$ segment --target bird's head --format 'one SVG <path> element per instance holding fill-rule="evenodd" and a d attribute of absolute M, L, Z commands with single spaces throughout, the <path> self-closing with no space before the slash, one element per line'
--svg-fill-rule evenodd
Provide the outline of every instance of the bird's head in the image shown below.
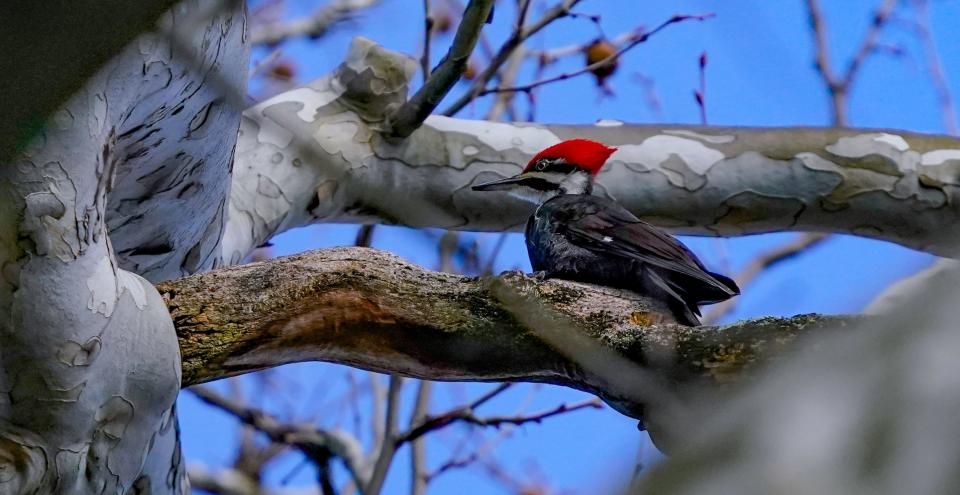
<path fill-rule="evenodd" d="M 476 185 L 471 188 L 478 191 L 506 191 L 513 195 L 538 204 L 554 196 L 562 194 L 588 194 L 592 191 L 593 181 L 608 158 L 616 149 L 595 141 L 583 139 L 574 139 L 561 142 L 545 149 L 532 158 L 522 172 L 516 176 Z"/>

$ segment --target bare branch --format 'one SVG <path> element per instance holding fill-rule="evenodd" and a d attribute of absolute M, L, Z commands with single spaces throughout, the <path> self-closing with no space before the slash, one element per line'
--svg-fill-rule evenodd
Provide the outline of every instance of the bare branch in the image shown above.
<path fill-rule="evenodd" d="M 518 24 L 515 28 L 513 33 L 492 58 L 485 69 L 478 75 L 469 89 L 449 107 L 441 113 L 447 116 L 453 116 L 461 110 L 474 99 L 499 72 L 501 67 L 510 58 L 514 51 L 527 39 L 558 19 L 569 15 L 571 8 L 581 0 L 562 0 L 543 14 L 539 19 L 527 27 Z"/>
<path fill-rule="evenodd" d="M 381 491 L 388 472 L 399 444 L 395 440 L 397 433 L 400 395 L 402 388 L 403 379 L 397 375 L 391 375 L 387 398 L 387 409 L 382 443 L 371 475 L 370 480 L 363 491 L 365 495 L 378 495 Z"/>
<path fill-rule="evenodd" d="M 831 97 L 832 125 L 840 127 L 847 127 L 848 99 L 849 89 L 858 74 L 860 68 L 867 57 L 877 50 L 880 31 L 891 15 L 896 4 L 897 0 L 884 0 L 874 14 L 874 21 L 844 74 L 839 78 L 833 73 L 830 64 L 824 21 L 817 0 L 808 0 L 807 4 L 810 22 L 814 37 L 816 66 Z M 742 289 L 750 286 L 761 273 L 781 262 L 799 255 L 828 239 L 829 235 L 821 233 L 806 233 L 795 240 L 773 248 L 759 255 L 735 278 Z M 713 307 L 704 322 L 715 322 L 732 312 L 738 303 L 739 299 L 725 301 Z M 703 66 L 701 63 L 701 79 Z"/>
<path fill-rule="evenodd" d="M 396 110 L 388 119 L 392 137 L 404 138 L 408 136 L 422 124 L 456 83 L 466 68 L 470 56 L 479 38 L 481 30 L 491 13 L 493 6 L 493 0 L 470 0 L 449 51 L 424 84 L 410 99 Z"/>
<path fill-rule="evenodd" d="M 416 439 L 411 442 L 411 486 L 410 495 L 425 495 L 426 491 L 428 473 L 426 465 L 426 445 L 423 439 Z M 429 405 L 432 393 L 433 382 L 424 380 L 419 383 L 414 409 L 410 421 L 411 427 L 424 421 L 429 413 Z"/>
<path fill-rule="evenodd" d="M 256 483 L 240 470 L 229 468 L 212 471 L 204 466 L 196 464 L 189 464 L 187 471 L 192 487 L 217 495 L 267 495 L 260 489 L 260 485 Z"/>
<path fill-rule="evenodd" d="M 400 437 L 399 443 L 416 440 L 428 433 L 445 427 L 456 422 L 462 422 L 478 426 L 488 426 L 499 427 L 506 424 L 517 425 L 523 425 L 529 423 L 537 423 L 550 417 L 587 408 L 601 409 L 602 405 L 599 399 L 591 399 L 569 405 L 564 403 L 552 409 L 528 415 L 481 417 L 474 415 L 472 407 L 466 406 L 436 417 L 429 418 L 415 428 Z"/>
<path fill-rule="evenodd" d="M 518 315 L 517 301 L 502 300 L 513 293 L 534 300 L 575 323 L 580 336 L 597 347 L 677 383 L 725 383 L 765 362 L 763 356 L 787 349 L 795 337 L 845 319 L 812 315 L 788 319 L 766 318 L 723 327 L 688 327 L 650 322 L 670 320 L 657 303 L 626 291 L 563 281 L 537 281 L 513 272 L 493 279 L 474 279 L 424 270 L 385 253 L 363 248 L 337 248 L 212 271 L 159 285 L 180 337 L 184 386 L 292 362 L 317 360 L 431 380 L 528 381 L 552 383 L 590 391 L 628 414 L 639 414 L 643 398 L 618 395 L 607 379 L 584 368 L 583 364 L 544 342 L 543 329 L 533 330 L 522 322 L 531 315 Z"/>
<path fill-rule="evenodd" d="M 430 57 L 434 20 L 431 16 L 430 9 L 430 0 L 423 0 L 424 4 L 424 43 L 423 50 L 420 61 L 422 77 L 424 85 L 428 82 L 430 75 Z"/>
<path fill-rule="evenodd" d="M 641 126 L 606 120 L 592 126 L 533 125 L 431 117 L 403 143 L 388 143 L 379 136 L 382 120 L 378 111 L 402 101 L 412 71 L 414 62 L 359 39 L 337 73 L 257 105 L 244 113 L 237 146 L 228 220 L 223 237 L 220 264 L 237 264 L 251 249 L 283 230 L 318 222 L 376 222 L 464 230 L 518 230 L 531 213 L 530 204 L 501 195 L 469 191 L 471 183 L 516 173 L 536 151 L 572 136 L 600 140 L 619 148 L 597 180 L 597 193 L 611 197 L 642 218 L 679 234 L 732 235 L 791 230 L 846 233 L 888 240 L 944 256 L 956 256 L 960 233 L 941 226 L 956 222 L 956 177 L 951 171 L 960 157 L 958 139 L 887 130 Z M 304 153 L 298 137 L 314 153 Z"/>
<path fill-rule="evenodd" d="M 255 24 L 251 29 L 250 40 L 251 44 L 262 44 L 275 45 L 288 38 L 303 37 L 318 38 L 334 25 L 352 17 L 359 11 L 376 6 L 382 0 L 335 0 L 329 4 L 319 9 L 311 15 L 303 18 L 290 21 L 280 21 L 259 26 Z"/>
<path fill-rule="evenodd" d="M 369 475 L 359 442 L 347 433 L 335 430 L 327 431 L 308 424 L 283 424 L 274 417 L 255 408 L 245 406 L 229 399 L 206 387 L 194 387 L 189 390 L 203 401 L 235 416 L 242 422 L 251 426 L 264 433 L 273 442 L 290 445 L 297 448 L 308 458 L 317 463 L 324 463 L 331 457 L 336 457 L 342 460 L 347 470 L 359 486 L 364 486 Z"/>
<path fill-rule="evenodd" d="M 700 124 L 706 126 L 707 124 L 706 99 L 706 72 L 707 56 L 706 52 L 702 52 L 698 60 L 699 74 L 699 87 L 694 92 L 694 96 L 700 112 Z"/>
<path fill-rule="evenodd" d="M 877 50 L 879 46 L 877 41 L 881 30 L 892 14 L 898 0 L 885 0 L 876 10 L 873 15 L 873 21 L 856 53 L 849 63 L 845 72 L 839 76 L 834 73 L 831 65 L 824 18 L 818 0 L 806 0 L 808 16 L 814 37 L 815 51 L 815 65 L 826 85 L 831 99 L 832 117 L 832 123 L 836 126 L 848 126 L 848 112 L 847 98 L 850 88 L 858 74 L 860 68 L 867 57 Z"/>
<path fill-rule="evenodd" d="M 945 130 L 950 134 L 958 135 L 957 110 L 952 92 L 946 78 L 936 42 L 932 34 L 928 0 L 914 0 L 917 19 L 915 25 L 923 50 L 927 68 L 939 102 Z"/>
<path fill-rule="evenodd" d="M 651 31 L 638 31 L 633 40 L 621 47 L 614 53 L 603 59 L 573 72 L 566 73 L 517 86 L 504 88 L 497 87 L 484 89 L 478 92 L 477 97 L 492 93 L 509 92 L 526 92 L 543 85 L 549 84 L 579 76 L 610 65 L 616 61 L 625 53 L 636 46 L 645 42 L 653 35 L 670 25 L 692 19 L 701 21 L 710 18 L 714 14 L 690 15 L 682 15 L 678 14 L 665 21 Z"/>

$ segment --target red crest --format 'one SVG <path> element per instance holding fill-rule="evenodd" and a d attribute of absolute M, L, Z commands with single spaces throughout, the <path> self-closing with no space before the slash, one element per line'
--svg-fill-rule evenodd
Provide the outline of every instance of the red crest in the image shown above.
<path fill-rule="evenodd" d="M 573 139 L 558 143 L 543 150 L 531 159 L 524 171 L 528 171 L 538 161 L 544 158 L 562 159 L 569 163 L 589 171 L 592 175 L 596 175 L 609 157 L 616 149 L 595 141 L 584 139 Z"/>

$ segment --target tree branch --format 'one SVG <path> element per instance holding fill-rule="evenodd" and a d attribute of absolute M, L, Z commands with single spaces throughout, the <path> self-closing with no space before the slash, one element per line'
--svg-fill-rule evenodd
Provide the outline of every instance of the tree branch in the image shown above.
<path fill-rule="evenodd" d="M 520 16 L 512 34 L 492 58 L 485 69 L 479 73 L 468 90 L 449 107 L 442 112 L 445 116 L 453 116 L 461 110 L 473 100 L 497 74 L 503 64 L 507 62 L 516 49 L 521 46 L 523 42 L 556 20 L 569 15 L 570 11 L 580 0 L 563 0 L 544 13 L 540 18 L 529 26 L 524 26 L 523 22 L 525 18 L 526 8 L 521 12 L 525 15 Z"/>
<path fill-rule="evenodd" d="M 494 0 L 470 0 L 461 21 L 454 39 L 448 52 L 442 61 L 432 72 L 429 78 L 419 90 L 388 119 L 392 137 L 399 138 L 406 138 L 423 123 L 457 82 L 467 66 L 469 58 L 480 36 L 480 31 L 491 14 Z"/>
<path fill-rule="evenodd" d="M 319 9 L 309 16 L 291 21 L 283 21 L 259 25 L 254 24 L 251 30 L 250 43 L 272 45 L 277 44 L 289 38 L 300 37 L 318 38 L 334 25 L 349 18 L 359 11 L 376 6 L 382 0 L 335 0 L 329 4 Z"/>
<path fill-rule="evenodd" d="M 346 469 L 358 486 L 364 486 L 370 475 L 367 463 L 363 455 L 362 447 L 356 439 L 344 432 L 336 430 L 327 431 L 310 424 L 284 424 L 271 415 L 257 409 L 242 405 L 206 387 L 194 387 L 190 391 L 204 402 L 231 414 L 243 423 L 251 426 L 263 433 L 273 442 L 289 445 L 298 449 L 308 458 L 319 464 L 334 456 L 342 460 Z"/>
<path fill-rule="evenodd" d="M 519 230 L 531 212 L 531 205 L 504 195 L 471 192 L 470 184 L 517 173 L 535 152 L 564 139 L 577 137 L 601 140 L 620 148 L 598 179 L 597 194 L 611 197 L 641 217 L 678 234 L 733 235 L 790 230 L 846 233 L 888 240 L 944 256 L 957 256 L 960 233 L 942 226 L 958 223 L 959 182 L 954 171 L 960 162 L 960 141 L 953 138 L 886 130 L 640 126 L 605 120 L 593 126 L 532 125 L 464 120 L 434 116 L 402 143 L 390 143 L 380 137 L 382 109 L 401 102 L 416 64 L 365 41 L 357 41 L 346 63 L 332 75 L 264 102 L 245 112 L 238 140 L 227 227 L 223 239 L 220 265 L 237 263 L 253 248 L 281 231 L 315 222 L 382 222 L 466 230 Z M 397 68 L 408 66 L 409 76 Z"/>
<path fill-rule="evenodd" d="M 632 39 L 608 57 L 569 73 L 565 73 L 555 76 L 512 87 L 493 87 L 480 90 L 475 96 L 481 96 L 492 93 L 511 92 L 526 92 L 541 86 L 564 80 L 588 73 L 607 66 L 615 62 L 625 53 L 636 46 L 645 42 L 652 36 L 670 25 L 692 19 L 699 20 L 704 20 L 713 16 L 713 14 L 705 14 L 703 15 L 675 15 L 662 23 L 652 30 L 647 32 L 641 31 L 636 32 Z"/>
<path fill-rule="evenodd" d="M 789 319 L 765 318 L 722 327 L 687 327 L 656 322 L 670 321 L 657 304 L 631 292 L 563 281 L 538 281 L 513 272 L 493 279 L 477 279 L 428 271 L 374 249 L 338 248 L 212 271 L 159 285 L 176 326 L 181 345 L 184 386 L 292 362 L 315 360 L 339 363 L 370 370 L 433 380 L 526 381 L 554 383 L 592 392 L 627 414 L 639 416 L 645 397 L 625 397 L 611 388 L 611 379 L 591 370 L 589 363 L 557 350 L 556 342 L 528 319 L 533 309 L 516 306 L 529 299 L 577 325 L 579 338 L 676 383 L 722 384 L 754 368 L 768 353 L 772 355 L 789 346 L 795 337 L 850 319 L 809 315 Z"/>

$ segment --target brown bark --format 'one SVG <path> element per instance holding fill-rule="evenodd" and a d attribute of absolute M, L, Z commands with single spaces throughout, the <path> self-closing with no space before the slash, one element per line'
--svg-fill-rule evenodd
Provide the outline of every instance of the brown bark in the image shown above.
<path fill-rule="evenodd" d="M 177 327 L 183 360 L 183 387 L 291 362 L 319 360 L 431 380 L 532 381 L 563 385 L 595 393 L 625 414 L 639 417 L 643 403 L 654 400 L 651 381 L 663 381 L 657 386 L 700 383 L 720 385 L 730 382 L 771 355 L 777 355 L 800 335 L 850 320 L 816 315 L 751 320 L 723 327 L 686 327 L 672 323 L 659 304 L 631 292 L 558 280 L 541 281 L 515 272 L 491 278 L 470 278 L 425 270 L 386 253 L 368 248 L 342 248 L 320 251 L 212 271 L 158 285 Z M 625 375 L 645 383 L 638 387 L 622 380 Z M 612 369 L 608 364 L 621 360 L 626 368 Z M 604 355 L 600 364 L 589 360 Z"/>

